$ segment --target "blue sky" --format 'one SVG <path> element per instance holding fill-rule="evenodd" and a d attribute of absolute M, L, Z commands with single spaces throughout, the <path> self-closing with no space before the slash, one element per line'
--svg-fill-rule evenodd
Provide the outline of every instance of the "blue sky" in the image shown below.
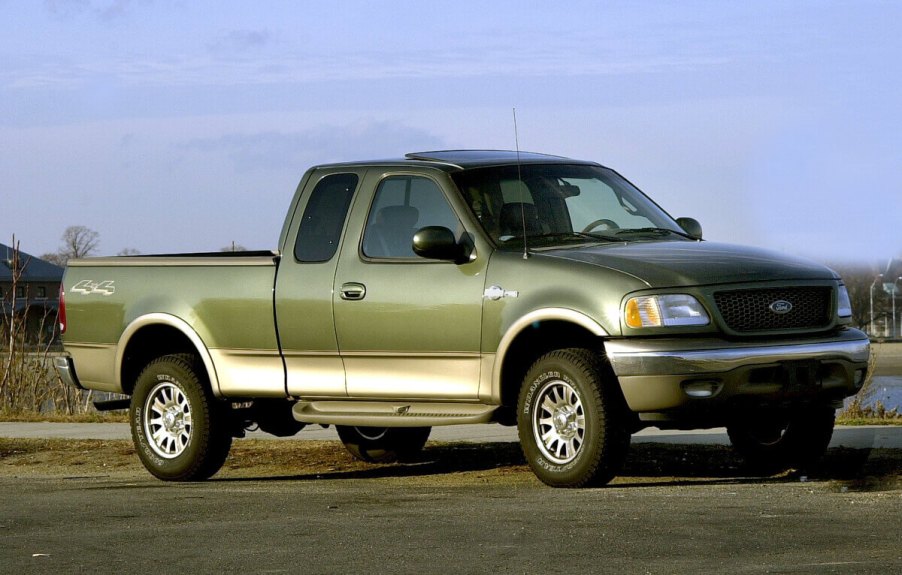
<path fill-rule="evenodd" d="M 553 6 L 520 2 L 218 2 L 175 0 L 0 0 L 0 240 L 7 244 L 14 233 L 27 253 L 55 252 L 64 228 L 78 223 L 99 231 L 102 255 L 132 247 L 144 253 L 216 250 L 234 241 L 254 250 L 275 248 L 284 213 L 303 170 L 313 163 L 390 156 L 437 148 L 513 148 L 512 107 L 517 109 L 521 149 L 595 160 L 619 170 L 674 215 L 700 219 L 708 239 L 761 246 L 829 262 L 886 260 L 902 251 L 902 2 L 571 2 Z"/>

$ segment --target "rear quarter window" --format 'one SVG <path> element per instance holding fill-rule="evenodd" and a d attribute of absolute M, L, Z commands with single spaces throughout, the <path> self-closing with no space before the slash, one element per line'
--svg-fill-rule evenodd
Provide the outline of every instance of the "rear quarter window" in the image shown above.
<path fill-rule="evenodd" d="M 335 255 L 353 195 L 359 180 L 357 174 L 332 174 L 321 179 L 312 192 L 301 220 L 294 250 L 296 261 L 312 263 L 328 261 Z"/>

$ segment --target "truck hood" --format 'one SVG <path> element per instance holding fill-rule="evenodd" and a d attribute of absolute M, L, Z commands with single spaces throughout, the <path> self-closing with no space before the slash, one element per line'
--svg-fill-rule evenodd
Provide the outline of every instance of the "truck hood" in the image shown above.
<path fill-rule="evenodd" d="M 694 285 L 704 285 L 760 281 L 801 280 L 827 280 L 838 278 L 829 268 L 810 261 L 763 249 L 712 242 L 676 241 L 658 241 L 609 244 L 585 247 L 552 250 L 540 252 L 544 256 L 591 264 L 622 272 L 638 278 L 654 288 Z"/>

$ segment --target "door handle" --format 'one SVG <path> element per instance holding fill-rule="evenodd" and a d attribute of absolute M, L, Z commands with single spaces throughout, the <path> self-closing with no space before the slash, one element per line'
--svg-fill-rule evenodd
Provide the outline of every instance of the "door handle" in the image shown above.
<path fill-rule="evenodd" d="M 366 294 L 366 288 L 364 284 L 354 282 L 350 282 L 342 285 L 340 289 L 340 295 L 341 299 L 352 301 L 363 300 Z"/>

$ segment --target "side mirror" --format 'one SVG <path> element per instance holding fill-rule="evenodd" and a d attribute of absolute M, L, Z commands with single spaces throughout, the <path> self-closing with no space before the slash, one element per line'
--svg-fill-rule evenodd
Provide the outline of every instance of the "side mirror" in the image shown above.
<path fill-rule="evenodd" d="M 413 251 L 419 256 L 424 258 L 458 262 L 463 261 L 465 256 L 465 248 L 457 242 L 454 234 L 450 229 L 440 226 L 427 226 L 416 231 L 413 240 Z"/>
<path fill-rule="evenodd" d="M 703 236 L 703 233 L 701 225 L 698 221 L 692 218 L 684 217 L 676 218 L 676 221 L 685 232 L 694 239 L 701 240 Z"/>

